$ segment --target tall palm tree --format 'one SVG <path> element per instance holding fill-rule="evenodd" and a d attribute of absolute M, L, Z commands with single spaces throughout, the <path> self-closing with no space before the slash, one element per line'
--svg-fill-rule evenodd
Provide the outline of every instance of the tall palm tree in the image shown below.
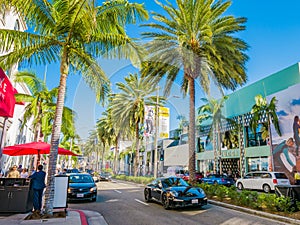
<path fill-rule="evenodd" d="M 26 65 L 60 63 L 60 80 L 55 118 L 52 131 L 51 140 L 51 146 L 49 166 L 47 180 L 48 185 L 45 194 L 45 212 L 53 215 L 54 186 L 54 177 L 61 126 L 66 87 L 66 81 L 70 72 L 80 72 L 87 83 L 96 93 L 96 99 L 102 102 L 109 91 L 108 79 L 94 57 L 104 56 L 107 57 L 124 57 L 137 60 L 141 55 L 141 51 L 137 50 L 136 46 L 126 34 L 124 27 L 129 23 L 134 23 L 139 19 L 146 19 L 148 15 L 142 4 L 130 4 L 127 0 L 109 1 L 105 2 L 100 6 L 94 6 L 97 1 L 91 0 L 50 0 L 38 1 L 30 0 L 26 1 L 12 0 L 3 0 L 3 2 L 10 4 L 24 19 L 28 24 L 34 28 L 34 33 L 2 29 L 0 31 L 0 52 L 7 52 L 0 57 L 0 66 L 5 69 L 17 63 L 21 62 Z"/>
<path fill-rule="evenodd" d="M 250 126 L 253 133 L 255 134 L 259 121 L 263 120 L 264 116 L 266 116 L 266 124 L 263 123 L 263 130 L 267 130 L 270 143 L 270 156 L 272 160 L 271 170 L 273 170 L 274 165 L 273 164 L 273 152 L 272 139 L 271 128 L 270 130 L 271 123 L 273 124 L 278 135 L 281 136 L 281 133 L 279 125 L 279 120 L 277 115 L 276 112 L 277 106 L 276 108 L 276 103 L 277 101 L 275 96 L 271 99 L 270 103 L 268 103 L 266 98 L 262 97 L 262 95 L 258 95 L 256 96 L 255 97 L 255 103 L 252 107 L 251 111 L 252 115 L 252 117 L 250 121 Z"/>
<path fill-rule="evenodd" d="M 134 176 L 138 175 L 139 158 L 139 154 L 140 126 L 144 123 L 145 107 L 147 105 L 156 105 L 156 96 L 151 96 L 151 94 L 157 89 L 153 82 L 150 82 L 146 79 L 142 79 L 136 74 L 129 74 L 129 76 L 125 78 L 125 83 L 120 82 L 116 84 L 121 93 L 114 94 L 114 96 L 110 104 L 110 108 L 114 122 L 114 123 L 119 125 L 119 127 L 123 129 L 124 133 L 126 129 L 130 129 L 134 134 L 136 146 L 136 153 L 134 163 Z"/>
<path fill-rule="evenodd" d="M 228 121 L 228 119 L 224 117 L 222 113 L 222 109 L 224 105 L 224 103 L 228 97 L 224 95 L 221 99 L 217 100 L 218 99 L 208 98 L 201 98 L 201 99 L 205 104 L 200 107 L 199 106 L 197 119 L 200 123 L 206 120 L 211 120 L 212 128 L 209 135 L 212 136 L 213 143 L 214 157 L 214 174 L 218 169 L 221 174 L 222 172 L 222 166 L 220 157 L 221 153 L 221 131 L 222 121 Z"/>
<path fill-rule="evenodd" d="M 102 151 L 102 155 L 100 165 L 101 165 L 100 169 L 104 168 L 104 156 L 107 145 L 108 147 L 112 142 L 112 135 L 111 130 L 112 132 L 112 125 L 111 116 L 106 110 L 103 114 L 102 112 L 102 117 L 97 121 L 96 128 L 99 141 L 101 142 L 103 147 Z"/>
<path fill-rule="evenodd" d="M 236 33 L 245 29 L 244 25 L 246 18 L 236 18 L 230 15 L 224 15 L 231 4 L 231 1 L 198 0 L 176 0 L 176 7 L 168 2 L 159 4 L 167 15 L 165 15 L 154 12 L 153 17 L 157 22 L 144 25 L 157 30 L 143 33 L 144 37 L 152 39 L 146 46 L 150 56 L 144 64 L 142 75 L 159 80 L 166 75 L 165 93 L 169 94 L 172 84 L 177 80 L 181 78 L 182 90 L 184 94 L 189 94 L 189 166 L 190 182 L 195 182 L 195 80 L 199 79 L 201 87 L 205 92 L 209 93 L 210 82 L 213 81 L 217 86 L 234 90 L 237 86 L 246 83 L 245 63 L 247 59 L 245 52 L 248 48 L 245 42 L 233 35 Z M 179 72 L 183 68 L 183 73 Z"/>

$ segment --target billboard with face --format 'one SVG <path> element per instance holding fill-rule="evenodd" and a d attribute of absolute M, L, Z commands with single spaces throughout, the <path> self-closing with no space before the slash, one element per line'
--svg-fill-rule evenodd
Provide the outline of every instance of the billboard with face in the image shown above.
<path fill-rule="evenodd" d="M 292 182 L 294 175 L 295 171 L 300 171 L 300 165 L 299 150 L 300 140 L 299 135 L 300 123 L 298 119 L 300 114 L 300 84 L 297 84 L 267 97 L 268 103 L 275 96 L 277 100 L 276 106 L 277 108 L 276 112 L 279 120 L 279 124 L 282 135 L 280 137 L 277 133 L 273 125 L 271 125 L 271 129 L 273 149 L 273 153 L 274 171 L 285 172 L 288 176 Z"/>

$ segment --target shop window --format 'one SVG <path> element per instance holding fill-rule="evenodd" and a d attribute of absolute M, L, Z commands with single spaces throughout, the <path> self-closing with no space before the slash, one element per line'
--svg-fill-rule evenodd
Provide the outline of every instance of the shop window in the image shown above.
<path fill-rule="evenodd" d="M 268 169 L 268 157 L 257 157 L 255 158 L 248 158 L 247 161 L 248 168 L 248 172 L 257 171 L 267 171 Z"/>
<path fill-rule="evenodd" d="M 257 129 L 256 133 L 253 133 L 250 127 L 248 126 L 245 127 L 246 139 L 246 147 L 261 146 L 266 145 L 266 141 L 262 139 L 261 125 L 259 125 Z"/>

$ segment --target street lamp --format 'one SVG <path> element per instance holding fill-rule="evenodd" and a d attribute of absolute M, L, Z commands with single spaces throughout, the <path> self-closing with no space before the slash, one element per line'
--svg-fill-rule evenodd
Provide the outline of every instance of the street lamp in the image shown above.
<path fill-rule="evenodd" d="M 158 151 L 157 141 L 158 137 L 158 130 L 159 126 L 158 121 L 158 115 L 159 105 L 158 107 L 159 101 L 159 85 L 157 88 L 156 102 L 155 115 L 155 130 L 154 143 L 155 147 L 154 156 L 154 176 L 155 180 L 157 178 L 158 166 L 158 159 L 157 161 L 158 153 L 157 155 Z"/>
<path fill-rule="evenodd" d="M 155 147 L 154 154 L 154 178 L 157 178 L 158 174 L 158 145 L 157 140 L 158 142 L 159 125 L 159 85 L 156 90 L 157 91 L 156 98 L 155 115 L 155 128 L 154 143 Z M 174 95 L 170 97 L 179 98 L 181 97 L 178 97 L 180 96 Z"/>

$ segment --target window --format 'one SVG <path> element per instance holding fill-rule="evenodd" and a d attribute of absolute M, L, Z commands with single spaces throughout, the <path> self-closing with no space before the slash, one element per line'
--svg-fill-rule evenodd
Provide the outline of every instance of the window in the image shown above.
<path fill-rule="evenodd" d="M 14 26 L 14 30 L 20 30 L 20 27 L 19 20 L 17 19 Z"/>
<path fill-rule="evenodd" d="M 249 158 L 247 159 L 248 165 L 248 171 L 267 171 L 268 169 L 268 157 L 259 157 L 255 158 Z"/>

